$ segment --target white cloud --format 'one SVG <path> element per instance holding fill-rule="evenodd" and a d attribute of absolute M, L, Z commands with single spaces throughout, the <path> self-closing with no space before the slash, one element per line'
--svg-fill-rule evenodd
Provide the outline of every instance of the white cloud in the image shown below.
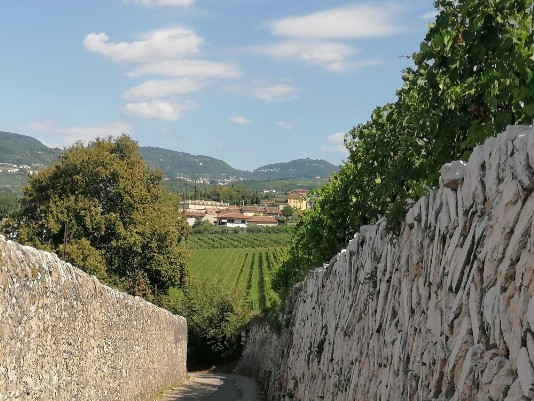
<path fill-rule="evenodd" d="M 221 149 L 221 150 L 226 148 L 226 144 L 222 142 L 217 142 L 216 141 L 215 146 L 217 149 Z"/>
<path fill-rule="evenodd" d="M 161 61 L 178 59 L 198 53 L 201 45 L 203 44 L 203 39 L 194 32 L 188 29 L 180 27 L 172 27 L 174 28 L 162 29 L 153 31 L 143 36 L 141 40 L 129 42 L 124 42 L 114 43 L 109 41 L 109 37 L 104 33 L 91 33 L 86 36 L 83 42 L 84 45 L 89 51 L 101 54 L 106 57 L 115 61 L 130 63 L 151 63 Z"/>
<path fill-rule="evenodd" d="M 133 126 L 125 122 L 112 122 L 107 124 L 84 126 L 64 126 L 53 121 L 36 121 L 26 125 L 25 128 L 32 132 L 32 135 L 50 147 L 64 147 L 72 145 L 75 141 L 88 141 L 96 139 L 97 137 L 104 138 L 108 136 L 117 136 L 126 133 L 131 133 Z"/>
<path fill-rule="evenodd" d="M 241 75 L 239 69 L 234 65 L 230 63 L 226 63 L 203 60 L 180 59 L 182 60 L 172 60 L 149 64 L 141 66 L 127 73 L 128 76 L 135 77 L 146 75 L 158 75 L 168 77 L 185 77 L 208 78 L 235 78 Z"/>
<path fill-rule="evenodd" d="M 268 25 L 273 35 L 286 38 L 282 42 L 254 47 L 254 52 L 285 60 L 294 60 L 311 64 L 332 72 L 338 72 L 357 69 L 365 66 L 377 64 L 378 60 L 367 60 L 355 61 L 353 58 L 357 50 L 348 40 L 375 38 L 397 34 L 408 29 L 400 23 L 398 16 L 407 9 L 406 5 L 380 2 L 333 8 L 306 15 L 289 17 L 270 22 Z"/>
<path fill-rule="evenodd" d="M 371 3 L 334 8 L 303 16 L 294 16 L 285 18 L 272 22 L 270 26 L 272 33 L 279 36 L 310 39 L 351 39 L 375 37 L 379 37 L 396 34 L 404 29 L 395 20 L 398 14 L 403 11 L 402 6 L 394 3 Z"/>
<path fill-rule="evenodd" d="M 245 117 L 241 116 L 234 116 L 236 117 L 231 117 L 230 116 L 229 121 L 235 124 L 245 125 L 251 123 L 251 120 Z"/>
<path fill-rule="evenodd" d="M 288 100 L 292 99 L 296 97 L 298 93 L 298 89 L 293 86 L 285 84 L 258 84 L 253 87 L 251 93 L 253 97 L 269 102 L 274 102 Z"/>
<path fill-rule="evenodd" d="M 296 124 L 291 122 L 285 121 L 279 121 L 275 124 L 280 128 L 286 130 L 293 130 L 295 127 L 296 129 Z"/>
<path fill-rule="evenodd" d="M 123 95 L 123 99 L 138 101 L 164 97 L 172 95 L 183 94 L 197 91 L 205 86 L 205 83 L 198 80 L 184 79 L 168 80 L 156 80 L 148 81 L 138 86 L 128 89 Z"/>
<path fill-rule="evenodd" d="M 190 110 L 196 108 L 195 104 L 190 102 L 181 104 L 160 100 L 155 100 L 149 102 L 131 103 L 127 103 L 124 110 L 126 114 L 148 119 L 155 119 L 169 121 L 175 121 L 181 118 L 183 110 Z"/>
<path fill-rule="evenodd" d="M 331 71 L 339 71 L 348 69 L 352 64 L 346 60 L 357 51 L 350 46 L 340 43 L 333 42 L 291 41 L 256 47 L 255 51 L 275 58 L 289 60 L 296 60 L 311 63 Z"/>
<path fill-rule="evenodd" d="M 326 139 L 331 145 L 321 147 L 321 150 L 328 153 L 338 153 L 347 155 L 348 152 L 344 144 L 345 133 L 341 132 L 329 135 Z"/>
<path fill-rule="evenodd" d="M 161 6 L 180 7 L 185 7 L 183 8 L 189 7 L 194 4 L 195 0 L 123 0 L 124 3 L 129 3 L 145 5 Z"/>

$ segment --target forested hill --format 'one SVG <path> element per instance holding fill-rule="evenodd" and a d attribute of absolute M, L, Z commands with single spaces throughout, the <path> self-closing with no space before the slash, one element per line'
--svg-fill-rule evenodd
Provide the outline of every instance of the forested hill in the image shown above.
<path fill-rule="evenodd" d="M 193 155 L 188 153 L 153 147 L 140 147 L 141 154 L 146 162 L 154 168 L 161 169 L 167 178 L 176 178 L 193 179 L 206 178 L 216 180 L 236 179 L 253 180 L 257 181 L 296 178 L 327 178 L 340 168 L 324 160 L 300 159 L 284 163 L 280 163 L 264 166 L 252 171 L 239 170 L 232 167 L 223 161 L 212 157 L 200 155 Z M 0 132 L 0 163 L 6 163 L 19 165 L 42 166 L 51 164 L 61 152 L 61 150 L 47 147 L 36 139 L 31 137 L 14 133 Z"/>
<path fill-rule="evenodd" d="M 33 137 L 0 131 L 0 162 L 18 165 L 41 166 L 45 166 L 51 164 L 60 153 L 60 149 L 53 149 L 46 146 Z"/>

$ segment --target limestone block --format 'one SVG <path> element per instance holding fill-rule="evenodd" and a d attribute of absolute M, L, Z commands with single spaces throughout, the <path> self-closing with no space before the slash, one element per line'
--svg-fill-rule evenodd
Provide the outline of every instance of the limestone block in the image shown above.
<path fill-rule="evenodd" d="M 441 178 L 443 182 L 443 186 L 447 188 L 453 189 L 457 189 L 462 181 L 463 181 L 466 170 L 466 163 L 462 161 L 453 161 L 453 162 L 445 164 L 441 167 Z"/>
<path fill-rule="evenodd" d="M 507 138 L 511 141 L 513 141 L 521 134 L 523 134 L 531 128 L 530 126 L 524 125 L 507 125 L 505 133 Z"/>
<path fill-rule="evenodd" d="M 534 370 L 530 361 L 528 351 L 526 347 L 522 347 L 517 358 L 516 365 L 517 374 L 520 382 L 522 391 L 524 396 L 530 399 L 534 398 Z"/>
<path fill-rule="evenodd" d="M 504 401 L 523 401 L 523 393 L 519 379 L 516 379 L 510 386 L 505 398 L 504 397 Z"/>

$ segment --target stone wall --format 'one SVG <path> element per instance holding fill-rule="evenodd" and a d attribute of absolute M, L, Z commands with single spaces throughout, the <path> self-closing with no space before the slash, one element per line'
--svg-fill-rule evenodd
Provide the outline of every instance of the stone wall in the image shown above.
<path fill-rule="evenodd" d="M 55 255 L 7 241 L 0 237 L 0 401 L 15 400 L 71 401 L 96 400 L 140 400 L 173 382 L 184 379 L 186 372 L 187 329 L 185 320 L 138 298 L 114 290 L 99 283 L 97 279 L 62 261 Z"/>
<path fill-rule="evenodd" d="M 443 166 L 441 186 L 416 202 L 408 212 L 402 234 L 397 241 L 387 237 L 384 222 L 361 228 L 347 248 L 328 264 L 314 271 L 296 288 L 277 324 L 260 323 L 253 327 L 239 367 L 240 371 L 252 373 L 264 384 L 269 400 L 507 400 L 529 400 L 534 398 L 534 219 L 534 128 L 511 125 L 505 132 L 475 148 L 467 164 L 456 162 Z"/>

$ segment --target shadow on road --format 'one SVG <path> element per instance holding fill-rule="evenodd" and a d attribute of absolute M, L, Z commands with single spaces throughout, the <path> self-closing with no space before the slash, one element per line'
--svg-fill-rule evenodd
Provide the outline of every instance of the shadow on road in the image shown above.
<path fill-rule="evenodd" d="M 253 379 L 243 376 L 228 374 L 194 373 L 190 375 L 190 381 L 160 401 L 258 401 L 256 384 Z"/>

